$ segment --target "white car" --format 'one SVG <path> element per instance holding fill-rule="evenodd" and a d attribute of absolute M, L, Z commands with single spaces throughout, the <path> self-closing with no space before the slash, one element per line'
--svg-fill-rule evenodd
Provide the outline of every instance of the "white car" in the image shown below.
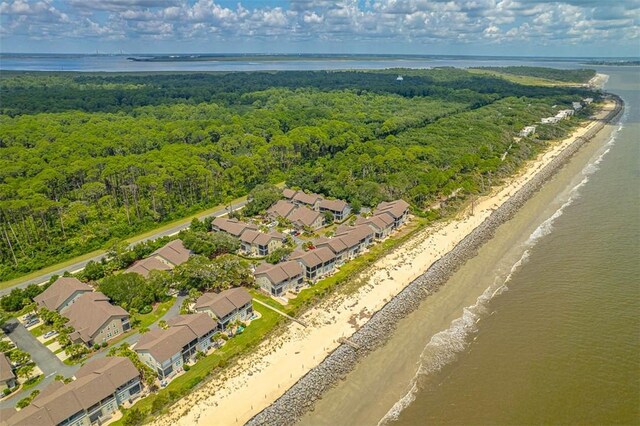
<path fill-rule="evenodd" d="M 44 339 L 48 339 L 56 335 L 57 333 L 58 332 L 53 330 L 48 332 L 43 335 Z"/>

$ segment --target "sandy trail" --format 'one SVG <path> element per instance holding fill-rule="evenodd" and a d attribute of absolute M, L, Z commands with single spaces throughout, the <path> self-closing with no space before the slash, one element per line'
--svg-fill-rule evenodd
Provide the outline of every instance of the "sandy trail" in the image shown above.
<path fill-rule="evenodd" d="M 460 219 L 437 225 L 420 232 L 396 250 L 382 258 L 360 276 L 365 284 L 351 296 L 333 295 L 304 314 L 301 319 L 311 326 L 307 328 L 293 322 L 286 327 L 282 334 L 261 344 L 254 353 L 243 357 L 222 377 L 214 379 L 172 406 L 169 414 L 155 420 L 154 425 L 228 425 L 243 424 L 273 402 L 339 345 L 338 338 L 348 337 L 358 329 L 378 310 L 410 283 L 428 269 L 431 264 L 454 247 L 467 235 L 487 218 L 495 208 L 501 205 L 565 148 L 596 124 L 592 122 L 577 130 L 568 138 L 551 146 L 508 183 L 496 189 L 490 195 L 476 199 L 473 216 L 470 211 L 462 213 Z M 596 117 L 602 118 L 615 107 L 611 101 Z"/>

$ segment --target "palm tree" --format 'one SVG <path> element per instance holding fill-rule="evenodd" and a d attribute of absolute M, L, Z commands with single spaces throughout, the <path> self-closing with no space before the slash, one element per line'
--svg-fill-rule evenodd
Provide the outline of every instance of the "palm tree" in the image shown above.
<path fill-rule="evenodd" d="M 31 377 L 35 368 L 35 364 L 27 364 L 17 369 L 17 375 L 26 379 L 25 381 L 28 381 Z"/>

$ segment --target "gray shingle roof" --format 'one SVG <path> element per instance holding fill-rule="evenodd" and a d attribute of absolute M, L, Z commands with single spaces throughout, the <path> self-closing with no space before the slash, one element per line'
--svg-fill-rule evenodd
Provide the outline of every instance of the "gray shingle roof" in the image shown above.
<path fill-rule="evenodd" d="M 82 410 L 90 407 L 115 392 L 118 387 L 139 376 L 137 369 L 128 358 L 120 357 L 113 357 L 88 362 L 76 374 L 77 380 L 65 385 L 59 382 L 54 382 L 46 388 L 34 399 L 30 405 L 8 418 L 5 423 L 12 426 L 54 426 Z"/>
<path fill-rule="evenodd" d="M 114 318 L 121 318 L 130 316 L 123 308 L 113 305 L 109 302 L 109 298 L 100 292 L 91 292 L 82 295 L 67 309 L 61 314 L 69 319 L 68 325 L 72 326 L 78 334 L 82 341 L 88 343 L 103 326 Z"/>
<path fill-rule="evenodd" d="M 94 290 L 91 287 L 83 283 L 76 278 L 72 277 L 60 277 L 50 286 L 43 292 L 35 297 L 34 300 L 38 305 L 52 311 L 59 309 L 62 304 L 75 292 L 90 292 Z"/>
<path fill-rule="evenodd" d="M 181 239 L 177 239 L 170 242 L 164 246 L 153 253 L 153 255 L 159 256 L 166 260 L 175 266 L 177 266 L 187 261 L 189 258 L 191 252 L 186 248 L 183 243 Z"/>
<path fill-rule="evenodd" d="M 223 318 L 235 310 L 251 302 L 252 298 L 250 294 L 245 288 L 239 287 L 223 291 L 220 293 L 204 293 L 196 302 L 195 309 L 208 309 L 212 311 L 217 318 Z"/>
<path fill-rule="evenodd" d="M 202 313 L 180 315 L 168 321 L 169 329 L 155 329 L 144 334 L 142 336 L 134 348 L 135 352 L 149 352 L 155 360 L 161 363 L 169 359 L 174 355 L 181 352 L 182 348 L 195 339 L 201 338 L 217 328 L 217 322 L 206 314 Z"/>

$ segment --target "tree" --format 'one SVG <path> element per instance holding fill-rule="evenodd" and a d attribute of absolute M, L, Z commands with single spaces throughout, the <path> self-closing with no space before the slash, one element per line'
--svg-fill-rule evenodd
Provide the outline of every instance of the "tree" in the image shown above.
<path fill-rule="evenodd" d="M 240 240 L 224 232 L 209 233 L 202 231 L 182 231 L 179 235 L 186 247 L 195 253 L 211 258 L 222 254 L 235 252 L 241 247 Z"/>
<path fill-rule="evenodd" d="M 119 305 L 125 309 L 134 308 L 139 310 L 147 305 L 151 305 L 155 302 L 160 300 L 165 296 L 166 288 L 161 284 L 166 280 L 166 275 L 162 274 L 156 274 L 154 270 L 152 274 L 153 278 L 148 280 L 136 273 L 124 273 L 110 276 L 103 279 L 99 287 L 100 291 L 110 298 L 115 304 Z"/>
<path fill-rule="evenodd" d="M 148 386 L 152 386 L 155 382 L 157 378 L 157 373 L 152 369 L 142 362 L 136 353 L 135 353 L 126 342 L 119 346 L 115 346 L 111 348 L 108 354 L 109 357 L 117 356 L 126 357 L 130 359 L 136 368 L 139 372 L 144 383 Z"/>
<path fill-rule="evenodd" d="M 60 333 L 58 336 L 57 340 L 61 347 L 65 348 L 71 345 L 73 343 L 72 342 L 68 334 L 69 333 Z"/>
<path fill-rule="evenodd" d="M 328 210 L 323 213 L 324 223 L 327 224 L 331 224 L 333 223 L 335 218 L 333 213 L 330 211 Z"/>
<path fill-rule="evenodd" d="M 289 247 L 281 247 L 274 250 L 268 255 L 267 255 L 265 259 L 267 263 L 275 264 L 279 263 L 290 254 L 293 250 Z"/>
<path fill-rule="evenodd" d="M 19 368 L 18 368 L 16 372 L 19 377 L 23 377 L 24 378 L 28 381 L 31 377 L 35 368 L 35 364 L 26 364 L 28 365 L 24 365 Z"/>
<path fill-rule="evenodd" d="M 193 256 L 186 262 L 176 268 L 174 272 L 177 279 L 177 285 L 179 289 L 184 290 L 196 289 L 200 291 L 204 291 L 213 289 L 218 290 L 222 290 L 243 285 L 252 285 L 254 280 L 253 275 L 249 267 L 249 263 L 233 255 L 223 255 L 212 260 L 207 259 L 203 256 Z"/>
<path fill-rule="evenodd" d="M 250 200 L 245 206 L 243 210 L 243 214 L 249 217 L 257 214 L 262 213 L 282 198 L 282 190 L 271 184 L 261 184 L 252 189 L 249 193 L 248 198 Z"/>
<path fill-rule="evenodd" d="M 93 281 L 99 280 L 105 276 L 105 269 L 103 264 L 99 262 L 89 261 L 85 266 L 82 272 L 82 275 L 85 279 Z"/>
<path fill-rule="evenodd" d="M 31 360 L 31 358 L 30 354 L 26 352 L 19 349 L 16 349 L 9 353 L 9 358 L 15 365 L 19 366 L 25 364 Z"/>
<path fill-rule="evenodd" d="M 65 348 L 65 353 L 72 359 L 77 359 L 81 357 L 89 352 L 89 350 L 86 345 L 78 343 L 77 343 L 70 345 Z"/>

